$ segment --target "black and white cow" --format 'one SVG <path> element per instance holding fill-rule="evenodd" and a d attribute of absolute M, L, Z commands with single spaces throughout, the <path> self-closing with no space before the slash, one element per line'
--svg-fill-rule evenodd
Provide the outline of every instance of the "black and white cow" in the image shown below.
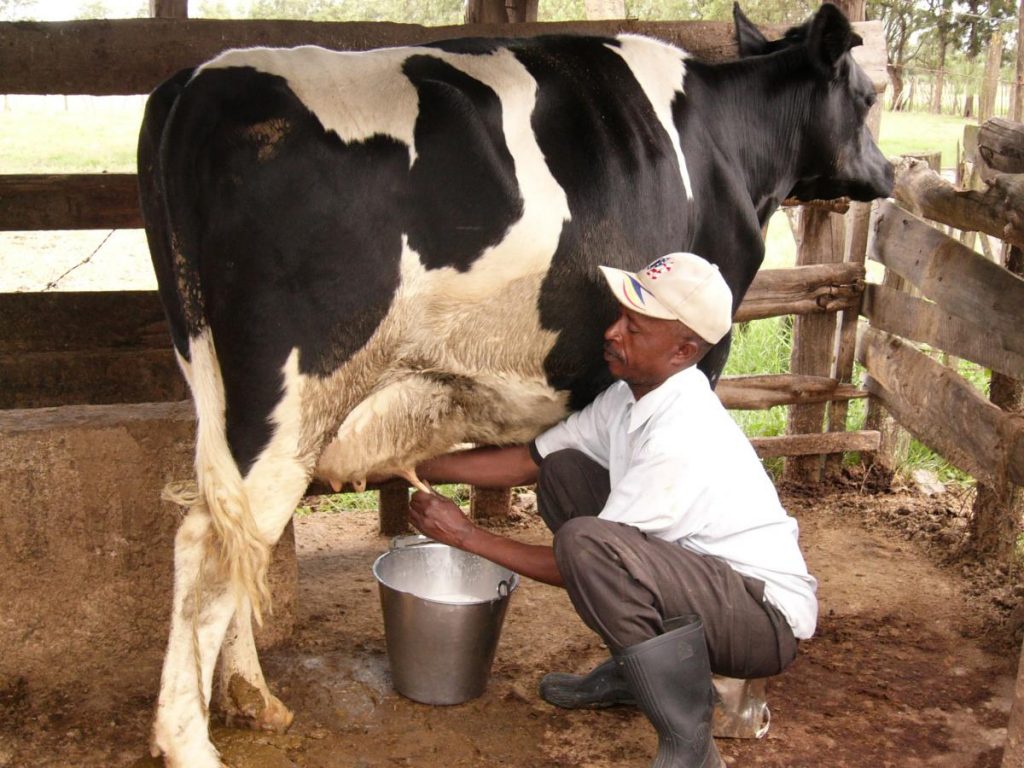
<path fill-rule="evenodd" d="M 221 765 L 206 726 L 215 662 L 221 653 L 226 706 L 263 727 L 287 727 L 292 715 L 267 689 L 253 645 L 250 616 L 266 602 L 267 551 L 277 540 L 313 475 L 337 484 L 397 473 L 412 479 L 414 463 L 463 442 L 502 444 L 524 441 L 589 401 L 611 381 L 601 355 L 602 333 L 617 311 L 596 269 L 599 264 L 634 269 L 670 251 L 694 251 L 719 265 L 739 304 L 763 259 L 762 227 L 784 197 L 872 199 L 890 193 L 893 173 L 864 126 L 875 91 L 848 51 L 861 42 L 839 11 L 827 4 L 806 24 L 770 43 L 736 10 L 740 61 L 708 65 L 665 43 L 629 34 L 608 38 L 557 36 L 515 40 L 473 39 L 355 53 L 316 48 L 232 50 L 163 84 L 149 99 L 139 147 L 140 183 L 149 243 L 178 358 L 197 408 L 196 485 L 175 497 L 190 508 L 176 539 L 173 617 L 154 730 L 154 746 L 173 767 L 208 768 Z M 243 708 L 229 696 L 239 686 L 262 695 L 263 706 Z M 703 365 L 716 380 L 728 351 L 727 339 Z"/>

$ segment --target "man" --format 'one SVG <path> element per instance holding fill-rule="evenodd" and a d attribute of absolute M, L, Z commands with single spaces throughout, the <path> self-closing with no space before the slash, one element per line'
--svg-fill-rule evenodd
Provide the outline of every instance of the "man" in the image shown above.
<path fill-rule="evenodd" d="M 565 587 L 576 611 L 610 648 L 613 657 L 585 676 L 550 674 L 541 682 L 541 695 L 550 702 L 565 707 L 596 707 L 635 702 L 653 723 L 660 741 L 654 768 L 703 768 L 723 765 L 711 735 L 712 672 L 739 679 L 776 675 L 795 658 L 797 639 L 812 636 L 817 619 L 816 582 L 808 573 L 797 542 L 797 522 L 787 515 L 749 442 L 724 409 L 695 363 L 730 330 L 732 295 L 716 267 L 695 254 L 677 253 L 662 257 L 637 274 L 600 267 L 621 308 L 619 317 L 605 332 L 605 360 L 617 381 L 588 406 L 523 446 L 472 449 L 426 461 L 417 468 L 421 478 L 502 488 L 537 482 L 538 511 L 554 533 L 553 546 L 529 545 L 479 529 L 445 497 L 417 491 L 409 503 L 412 524 L 434 539 L 480 555 L 534 579 Z"/>

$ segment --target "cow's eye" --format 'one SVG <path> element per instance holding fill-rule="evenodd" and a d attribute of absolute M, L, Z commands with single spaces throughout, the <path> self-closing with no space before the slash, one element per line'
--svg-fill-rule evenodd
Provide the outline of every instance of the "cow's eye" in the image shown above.
<path fill-rule="evenodd" d="M 877 100 L 877 95 L 873 92 L 869 92 L 865 98 L 866 105 L 869 109 L 875 104 Z"/>

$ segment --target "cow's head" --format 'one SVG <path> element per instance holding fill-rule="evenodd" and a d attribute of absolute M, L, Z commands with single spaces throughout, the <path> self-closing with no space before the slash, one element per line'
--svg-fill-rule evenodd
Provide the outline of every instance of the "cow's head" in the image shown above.
<path fill-rule="evenodd" d="M 805 24 L 788 30 L 783 38 L 769 42 L 735 4 L 733 9 L 736 37 L 741 57 L 777 54 L 781 57 L 806 56 L 806 64 L 801 63 L 800 68 L 811 83 L 810 98 L 802 131 L 797 181 L 789 195 L 801 200 L 830 199 L 845 196 L 862 201 L 888 196 L 893 188 L 893 169 L 879 149 L 866 125 L 867 114 L 877 98 L 872 82 L 850 54 L 850 49 L 863 43 L 845 17 L 834 5 L 826 4 Z"/>

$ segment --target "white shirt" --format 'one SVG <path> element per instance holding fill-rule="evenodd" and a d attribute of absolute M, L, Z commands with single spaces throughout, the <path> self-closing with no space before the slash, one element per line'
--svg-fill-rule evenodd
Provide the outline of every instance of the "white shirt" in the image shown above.
<path fill-rule="evenodd" d="M 809 574 L 798 544 L 798 522 L 786 513 L 749 440 L 721 404 L 701 370 L 692 367 L 677 373 L 636 402 L 626 382 L 615 382 L 586 407 L 537 437 L 534 445 L 542 457 L 564 448 L 577 448 L 609 471 L 611 492 L 599 518 L 629 525 L 703 555 L 718 556 L 741 574 L 765 581 L 765 598 L 786 617 L 797 639 L 812 636 L 817 620 L 816 580 Z"/>

